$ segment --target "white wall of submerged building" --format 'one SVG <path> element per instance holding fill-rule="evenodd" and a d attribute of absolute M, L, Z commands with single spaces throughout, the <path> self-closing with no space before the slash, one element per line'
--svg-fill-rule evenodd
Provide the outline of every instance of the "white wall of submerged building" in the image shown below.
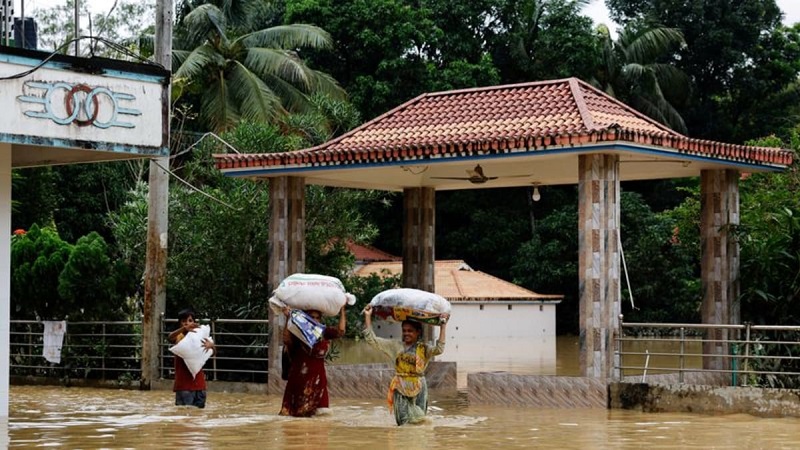
<path fill-rule="evenodd" d="M 502 371 L 521 374 L 550 374 L 556 366 L 556 332 L 555 325 L 557 301 L 493 302 L 452 302 L 451 317 L 447 326 L 446 350 L 436 360 L 457 362 L 458 388 L 466 388 L 467 373 L 486 371 Z M 401 336 L 400 323 L 374 320 L 373 326 L 378 336 L 399 340 Z M 438 339 L 438 327 L 434 327 L 432 339 Z"/>
<path fill-rule="evenodd" d="M 459 342 L 463 340 L 491 338 L 528 338 L 555 337 L 556 331 L 555 318 L 557 302 L 529 301 L 505 302 L 486 302 L 470 301 L 468 302 L 451 302 L 452 308 L 451 315 L 447 328 L 447 342 Z M 375 330 L 377 335 L 386 338 L 399 339 L 401 335 L 400 323 L 381 321 L 375 321 Z"/>

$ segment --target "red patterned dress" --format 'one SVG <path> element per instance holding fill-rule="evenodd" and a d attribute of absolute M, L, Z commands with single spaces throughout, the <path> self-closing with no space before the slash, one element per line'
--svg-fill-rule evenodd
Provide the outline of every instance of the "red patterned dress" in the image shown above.
<path fill-rule="evenodd" d="M 341 337 L 339 329 L 332 327 L 327 327 L 323 334 L 323 338 L 310 349 L 292 334 L 289 349 L 291 361 L 288 378 L 284 394 L 280 415 L 300 417 L 309 417 L 314 415 L 318 408 L 329 408 L 329 401 L 326 372 L 324 362 L 329 349 L 330 339 L 335 339 Z"/>

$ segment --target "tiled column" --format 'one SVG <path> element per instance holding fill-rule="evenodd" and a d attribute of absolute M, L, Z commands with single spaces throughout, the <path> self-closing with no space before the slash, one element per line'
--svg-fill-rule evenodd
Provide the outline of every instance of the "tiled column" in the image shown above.
<path fill-rule="evenodd" d="M 0 427 L 0 444 L 7 444 L 7 434 L 4 430 L 7 425 L 9 414 L 9 386 L 10 352 L 10 284 L 11 273 L 10 260 L 11 226 L 11 188 L 12 172 L 11 158 L 12 150 L 10 144 L 0 144 L 0 232 L 5 238 L 0 241 L 0 391 Z"/>
<path fill-rule="evenodd" d="M 701 313 L 703 323 L 712 324 L 740 324 L 739 283 L 739 249 L 732 228 L 739 224 L 739 172 L 734 170 L 702 170 L 701 175 L 701 275 L 703 294 Z M 730 360 L 726 358 L 704 358 L 703 367 L 710 369 L 724 369 L 730 367 Z M 728 354 L 730 350 L 723 342 L 705 343 L 704 354 Z M 728 338 L 728 330 L 713 330 L 707 338 L 715 340 L 723 340 Z"/>
<path fill-rule="evenodd" d="M 268 288 L 272 292 L 283 279 L 292 273 L 303 272 L 305 268 L 305 179 L 300 177 L 279 177 L 270 179 L 269 257 Z M 286 319 L 280 314 L 276 314 L 268 307 L 268 314 L 270 322 L 268 393 L 281 394 L 280 387 L 282 332 Z"/>
<path fill-rule="evenodd" d="M 620 211 L 619 204 L 619 182 L 618 155 L 584 155 L 579 157 L 579 235 L 580 355 L 580 368 L 583 376 L 609 379 L 612 375 L 616 332 L 619 321 L 620 299 L 618 237 Z"/>
<path fill-rule="evenodd" d="M 403 247 L 403 270 L 402 281 L 404 287 L 415 288 L 434 292 L 435 230 L 435 190 L 431 188 L 406 188 L 404 192 L 403 204 L 404 208 Z"/>

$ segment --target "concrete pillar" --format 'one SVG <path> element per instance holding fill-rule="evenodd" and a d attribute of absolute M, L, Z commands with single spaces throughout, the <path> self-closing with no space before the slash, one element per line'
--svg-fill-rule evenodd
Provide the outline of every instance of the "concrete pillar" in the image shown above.
<path fill-rule="evenodd" d="M 269 257 L 268 286 L 270 291 L 274 290 L 282 280 L 293 273 L 305 271 L 305 179 L 300 177 L 278 177 L 270 179 Z M 268 356 L 269 360 L 268 394 L 281 394 L 281 364 L 282 330 L 285 325 L 284 315 L 274 313 L 269 307 L 268 314 L 270 325 L 270 332 Z"/>
<path fill-rule="evenodd" d="M 613 372 L 613 357 L 620 310 L 619 257 L 618 243 L 620 216 L 619 198 L 620 192 L 618 155 L 584 155 L 579 157 L 579 253 L 580 367 L 583 377 L 610 378 Z"/>
<path fill-rule="evenodd" d="M 9 412 L 9 382 L 10 360 L 10 279 L 11 275 L 10 260 L 11 218 L 11 161 L 12 149 L 10 144 L 0 144 L 0 236 L 4 236 L 0 241 L 0 291 L 0 424 L 7 428 Z M 0 432 L 0 444 L 7 443 L 7 432 Z"/>
<path fill-rule="evenodd" d="M 434 292 L 435 288 L 434 275 L 435 247 L 435 188 L 404 188 L 403 206 L 404 214 L 403 237 L 403 267 L 402 282 L 404 287 L 413 288 Z"/>
<path fill-rule="evenodd" d="M 711 324 L 737 324 L 741 322 L 739 296 L 739 247 L 732 229 L 739 224 L 739 172 L 735 170 L 702 170 L 701 175 L 701 276 L 703 295 L 701 310 L 702 323 Z M 703 367 L 709 369 L 726 369 L 730 367 L 730 360 L 726 358 L 704 358 Z M 730 350 L 723 342 L 705 343 L 704 354 L 729 354 Z M 728 330 L 711 330 L 707 338 L 715 340 L 726 340 L 729 336 Z"/>

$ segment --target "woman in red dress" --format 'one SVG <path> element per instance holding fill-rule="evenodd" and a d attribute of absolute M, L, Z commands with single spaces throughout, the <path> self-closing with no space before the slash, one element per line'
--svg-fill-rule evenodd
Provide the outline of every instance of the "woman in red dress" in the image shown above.
<path fill-rule="evenodd" d="M 291 362 L 280 415 L 299 417 L 310 417 L 317 413 L 318 408 L 329 408 L 329 400 L 325 367 L 324 361 L 330 346 L 330 340 L 342 337 L 345 333 L 346 321 L 345 307 L 343 306 L 340 312 L 338 328 L 326 327 L 322 339 L 310 348 L 289 332 L 288 327 L 283 329 L 283 339 L 285 350 L 288 349 Z M 321 312 L 307 309 L 306 313 L 319 323 L 321 319 Z M 284 312 L 288 319 L 290 308 L 285 308 Z"/>

